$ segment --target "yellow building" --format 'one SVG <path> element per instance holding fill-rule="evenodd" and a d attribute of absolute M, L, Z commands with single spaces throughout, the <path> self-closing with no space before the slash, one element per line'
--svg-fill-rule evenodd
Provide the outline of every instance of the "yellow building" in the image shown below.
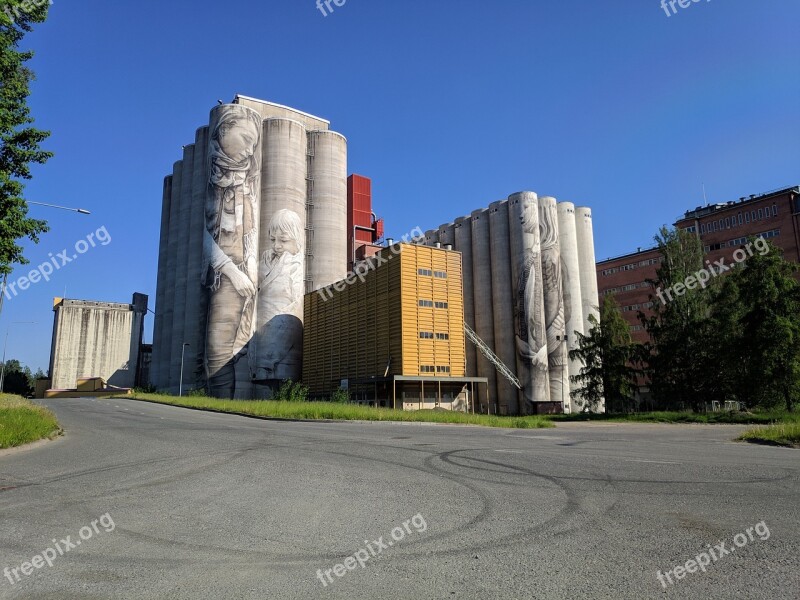
<path fill-rule="evenodd" d="M 303 382 L 308 386 L 312 397 L 327 397 L 339 388 L 348 389 L 352 400 L 373 405 L 409 409 L 438 407 L 459 410 L 471 410 L 474 393 L 486 393 L 486 378 L 467 377 L 465 370 L 465 345 L 461 253 L 452 250 L 402 243 L 386 247 L 348 278 L 305 296 L 304 312 Z"/>

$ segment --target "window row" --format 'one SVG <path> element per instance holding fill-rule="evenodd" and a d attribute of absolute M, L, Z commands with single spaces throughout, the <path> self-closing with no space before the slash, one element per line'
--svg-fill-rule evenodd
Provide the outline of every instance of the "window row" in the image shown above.
<path fill-rule="evenodd" d="M 450 366 L 442 366 L 420 365 L 420 373 L 443 373 L 450 374 L 451 370 Z"/>
<path fill-rule="evenodd" d="M 431 276 L 442 279 L 447 279 L 447 273 L 444 271 L 435 271 L 428 269 L 420 268 L 417 273 L 422 276 Z"/>
<path fill-rule="evenodd" d="M 420 339 L 430 339 L 445 340 L 449 340 L 449 333 L 437 333 L 425 331 L 420 331 L 419 333 Z"/>
<path fill-rule="evenodd" d="M 604 295 L 614 294 L 623 291 L 630 291 L 634 290 L 638 288 L 648 288 L 652 285 L 645 281 L 645 282 L 636 283 L 627 285 L 622 287 L 615 287 L 606 289 L 601 292 Z"/>
<path fill-rule="evenodd" d="M 704 246 L 704 251 L 707 252 L 718 250 L 728 247 L 740 247 L 745 245 L 749 242 L 747 237 L 742 237 L 723 242 L 707 245 Z M 756 237 L 767 239 L 780 236 L 780 229 L 775 229 L 757 235 Z"/>
<path fill-rule="evenodd" d="M 608 276 L 621 271 L 629 271 L 641 267 L 645 267 L 663 262 L 663 258 L 644 259 L 638 263 L 632 263 L 607 269 L 601 271 L 601 275 Z"/>
<path fill-rule="evenodd" d="M 653 302 L 645 302 L 647 303 L 635 304 L 622 307 L 622 311 L 625 312 L 637 311 L 641 309 L 648 309 L 653 307 Z"/>
<path fill-rule="evenodd" d="M 420 299 L 418 302 L 419 307 L 432 308 L 443 309 L 447 309 L 449 306 L 448 302 L 438 301 L 434 302 L 434 301 Z"/>
<path fill-rule="evenodd" d="M 769 207 L 754 209 L 750 211 L 740 212 L 736 215 L 731 216 L 719 219 L 709 223 L 702 223 L 700 226 L 700 233 L 702 234 L 714 232 L 739 226 L 767 218 L 778 216 L 778 207 L 774 203 L 771 208 Z"/>

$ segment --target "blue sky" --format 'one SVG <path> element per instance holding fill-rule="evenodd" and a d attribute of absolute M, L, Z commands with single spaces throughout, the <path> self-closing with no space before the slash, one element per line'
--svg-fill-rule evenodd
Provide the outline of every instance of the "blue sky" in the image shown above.
<path fill-rule="evenodd" d="M 91 216 L 36 207 L 29 214 L 49 220 L 52 229 L 37 245 L 25 244 L 32 266 L 17 268 L 11 280 L 104 226 L 112 242 L 95 247 L 5 303 L 0 318 L 0 335 L 9 329 L 8 356 L 46 370 L 49 361 L 53 296 L 128 302 L 135 291 L 149 294 L 154 305 L 162 181 L 218 99 L 229 101 L 238 93 L 278 102 L 327 118 L 349 140 L 349 171 L 372 177 L 375 211 L 387 220 L 387 233 L 397 238 L 417 226 L 428 229 L 523 189 L 593 207 L 597 257 L 604 258 L 649 245 L 657 228 L 702 203 L 702 182 L 712 203 L 800 183 L 800 48 L 790 27 L 800 20 L 800 4 L 795 0 L 715 0 L 693 3 L 668 18 L 657 0 L 577 1 L 496 1 L 348 0 L 325 18 L 311 0 L 275 0 L 231 3 L 191 0 L 120 2 L 54 0 L 49 20 L 23 41 L 37 53 L 31 64 L 37 76 L 30 102 L 37 126 L 53 131 L 45 146 L 56 153 L 27 186 L 28 199 L 88 208 Z M 152 340 L 152 314 L 147 318 L 146 341 Z"/>

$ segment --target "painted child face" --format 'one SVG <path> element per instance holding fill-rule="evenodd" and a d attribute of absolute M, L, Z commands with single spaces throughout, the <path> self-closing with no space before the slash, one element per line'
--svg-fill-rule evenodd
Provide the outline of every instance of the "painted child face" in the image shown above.
<path fill-rule="evenodd" d="M 237 162 L 241 162 L 253 155 L 256 144 L 258 140 L 258 133 L 250 122 L 245 120 L 236 120 L 227 123 L 221 126 L 218 133 L 218 140 L 220 147 L 229 158 Z"/>
<path fill-rule="evenodd" d="M 294 238 L 287 234 L 282 232 L 281 232 L 271 234 L 270 238 L 273 246 L 273 253 L 277 256 L 281 256 L 284 252 L 288 252 L 293 255 L 297 254 L 299 250 L 297 242 Z"/>

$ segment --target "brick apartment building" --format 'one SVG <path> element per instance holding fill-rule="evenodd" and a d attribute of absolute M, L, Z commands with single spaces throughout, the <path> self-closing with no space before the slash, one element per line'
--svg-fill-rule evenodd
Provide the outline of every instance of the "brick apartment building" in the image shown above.
<path fill-rule="evenodd" d="M 732 253 L 746 243 L 748 236 L 761 236 L 782 249 L 787 260 L 800 262 L 800 185 L 747 197 L 725 203 L 711 204 L 688 211 L 674 226 L 698 234 L 703 246 L 706 260 L 714 262 L 724 258 L 726 265 L 733 262 Z M 598 293 L 601 300 L 604 295 L 613 294 L 626 320 L 630 325 L 633 341 L 644 342 L 648 337 L 637 317 L 640 310 L 646 314 L 652 306 L 650 296 L 655 290 L 645 281 L 655 279 L 661 256 L 657 248 L 650 248 L 597 262 Z"/>

